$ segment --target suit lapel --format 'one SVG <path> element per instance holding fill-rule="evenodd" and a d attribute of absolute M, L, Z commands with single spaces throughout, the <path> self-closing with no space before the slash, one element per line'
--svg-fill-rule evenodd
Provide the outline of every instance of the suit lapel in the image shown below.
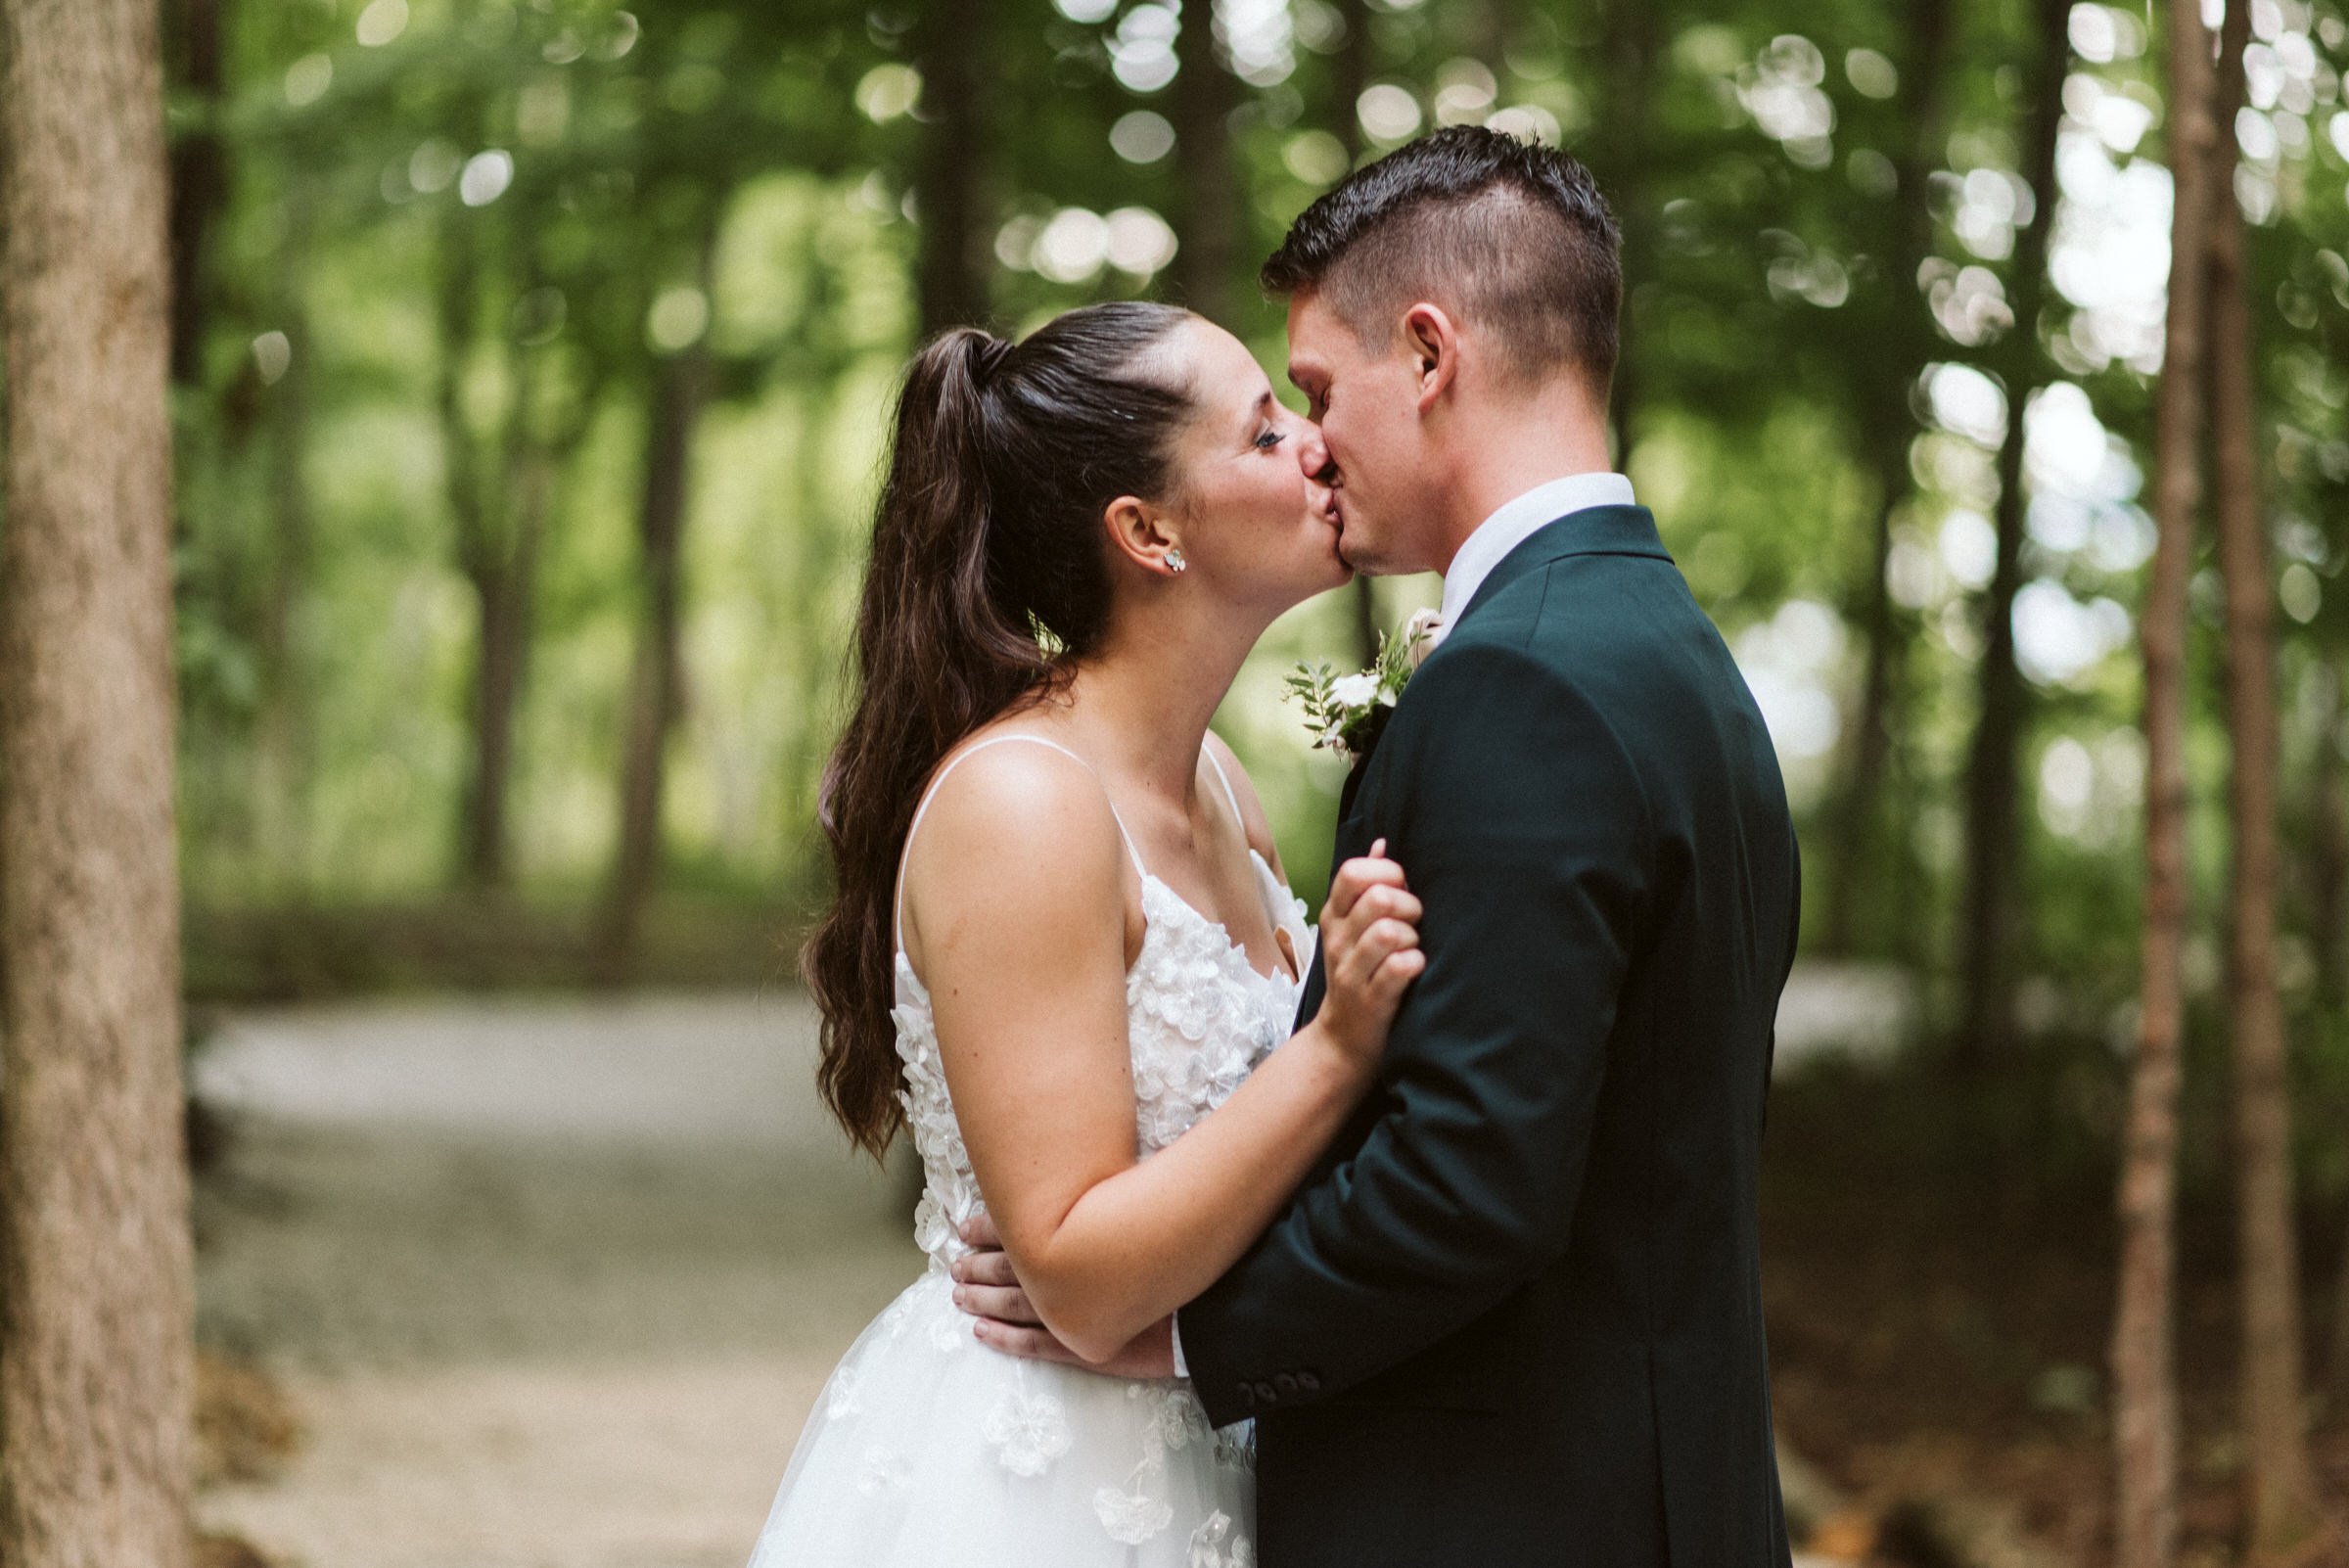
<path fill-rule="evenodd" d="M 1554 561 L 1577 555 L 1641 555 L 1671 561 L 1649 511 L 1645 507 L 1610 505 L 1581 509 L 1554 520 L 1535 531 L 1496 564 L 1445 633 L 1447 641 L 1485 603 L 1518 577 Z"/>
<path fill-rule="evenodd" d="M 1648 510 L 1639 506 L 1609 506 L 1584 508 L 1564 515 L 1540 528 L 1496 564 L 1446 633 L 1447 640 L 1490 599 L 1515 579 L 1540 567 L 1569 556 L 1590 554 L 1642 555 L 1671 561 Z M 1341 789 L 1338 831 L 1333 850 L 1332 868 L 1368 849 L 1370 824 L 1353 822 L 1354 808 L 1379 746 L 1376 738 L 1351 769 Z M 1302 1029 L 1316 1014 L 1327 988 L 1319 944 L 1302 991 L 1295 1026 Z M 1429 658 L 1442 657 L 1441 645 Z"/>

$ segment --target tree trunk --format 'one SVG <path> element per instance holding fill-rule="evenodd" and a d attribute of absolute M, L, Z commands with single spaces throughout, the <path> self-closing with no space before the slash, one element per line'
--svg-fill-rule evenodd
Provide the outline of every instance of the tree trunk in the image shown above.
<path fill-rule="evenodd" d="M 2335 1287 L 2332 1345 L 2328 1369 L 2328 1389 L 2336 1399 L 2349 1399 L 2349 1240 L 2344 1241 Z"/>
<path fill-rule="evenodd" d="M 204 278 L 206 249 L 212 221 L 227 195 L 226 153 L 216 125 L 222 103 L 220 0 L 169 0 L 180 81 L 200 104 L 197 123 L 182 135 L 170 158 L 171 374 L 174 381 L 192 386 L 200 379 L 207 296 Z"/>
<path fill-rule="evenodd" d="M 2323 1005 L 2337 1009 L 2349 1004 L 2349 907 L 2345 907 L 2345 895 L 2349 895 L 2349 809 L 2345 809 L 2342 748 L 2345 740 L 2344 708 L 2348 695 L 2339 659 L 2327 654 L 2313 672 L 2323 689 L 2324 717 L 2319 730 L 2311 781 L 2310 820 L 2314 831 L 2308 878 L 2310 939 L 2315 951 L 2319 995 Z"/>
<path fill-rule="evenodd" d="M 265 863 L 276 876 L 299 888 L 306 874 L 307 845 L 306 795 L 311 747 L 303 677 L 305 649 L 297 609 L 310 574 L 311 517 L 304 468 L 311 392 L 310 343 L 299 285 L 290 282 L 281 294 L 281 322 L 291 349 L 285 373 L 263 393 L 270 403 L 266 436 L 271 539 L 255 638 L 260 689 L 254 740 L 254 795 L 257 836 Z M 306 203 L 296 201 L 288 225 L 291 237 L 281 261 L 306 255 L 308 228 Z M 289 266 L 289 281 L 299 274 Z"/>
<path fill-rule="evenodd" d="M 1982 658 L 1978 667 L 1978 716 L 1967 768 L 1965 804 L 1967 885 L 1961 931 L 1962 1012 L 1955 1055 L 1961 1067 L 1975 1073 L 2010 1057 L 2015 1032 L 2014 1002 L 2026 876 L 2019 819 L 2019 758 L 2030 696 L 2017 665 L 2012 623 L 2025 545 L 2024 457 L 2027 403 L 2047 374 L 2038 320 L 2045 300 L 2049 240 L 2058 197 L 2054 168 L 2068 52 L 2069 0 L 2036 0 L 2034 70 L 2025 101 L 2030 107 L 2023 173 L 2034 193 L 2033 216 L 2018 235 L 2011 279 L 2015 323 L 2002 346 L 2007 399 L 2006 429 L 2000 452 L 1996 565 L 1981 606 Z"/>
<path fill-rule="evenodd" d="M 487 217 L 451 205 L 440 229 L 439 311 L 442 348 L 438 392 L 446 495 L 452 517 L 457 563 L 474 595 L 477 617 L 476 663 L 468 709 L 472 740 L 467 778 L 460 797 L 458 874 L 460 882 L 478 889 L 501 887 L 509 880 L 506 788 L 511 710 L 509 667 L 510 548 L 495 521 L 483 482 L 480 441 L 465 406 L 463 389 L 474 339 L 481 285 L 478 225 Z"/>
<path fill-rule="evenodd" d="M 1919 0 L 1911 8 L 1908 30 L 1914 48 L 1901 69 L 1914 95 L 1911 138 L 1896 166 L 1897 190 L 1888 246 L 1887 286 L 1895 300 L 1886 351 L 1871 360 L 1884 374 L 1863 398 L 1878 492 L 1870 549 L 1858 596 L 1868 650 L 1859 711 L 1852 732 L 1838 831 L 1827 853 L 1820 947 L 1826 953 L 1849 954 L 1865 918 L 1868 878 L 1876 857 L 1883 812 L 1879 803 L 1892 754 L 1903 661 L 1902 626 L 1886 581 L 1895 515 L 1911 486 L 1910 450 L 1917 433 L 1911 408 L 1910 386 L 1934 350 L 1933 327 L 1915 279 L 1934 247 L 1934 219 L 1927 177 L 1943 159 L 1948 114 L 1952 0 Z"/>
<path fill-rule="evenodd" d="M 19 1568 L 184 1568 L 190 1557 L 189 1491 L 193 1439 L 193 1285 L 181 1073 L 170 551 L 168 195 L 157 11 L 152 0 L 13 0 L 5 9 L 5 90 L 0 92 L 0 170 L 8 215 L 5 266 L 8 519 L 0 558 L 0 959 L 9 980 L 0 1008 L 0 1560 Z"/>
<path fill-rule="evenodd" d="M 1175 42 L 1178 69 L 1168 107 L 1176 134 L 1174 157 L 1181 224 L 1173 281 L 1179 302 L 1228 330 L 1237 330 L 1242 321 L 1238 275 L 1244 197 L 1240 170 L 1234 155 L 1229 116 L 1240 101 L 1240 82 L 1225 66 L 1214 35 L 1211 0 L 1199 0 L 1182 21 Z"/>
<path fill-rule="evenodd" d="M 1619 353 L 1610 395 L 1616 468 L 1627 468 L 1638 392 L 1636 288 L 1653 282 L 1655 215 L 1646 178 L 1654 148 L 1655 63 L 1658 52 L 1659 8 L 1642 0 L 1607 0 L 1601 45 L 1604 58 L 1603 138 L 1597 162 L 1607 175 L 1606 194 L 1619 225 L 1625 291 L 1619 317 Z"/>
<path fill-rule="evenodd" d="M 1367 145 L 1357 109 L 1360 95 L 1372 83 L 1373 62 L 1368 0 L 1340 0 L 1337 7 L 1346 32 L 1332 67 L 1333 129 L 1345 149 L 1349 169 L 1361 163 Z M 1350 599 L 1350 621 L 1359 663 L 1365 668 L 1376 658 L 1381 628 L 1381 615 L 1374 577 L 1361 574 L 1355 578 Z"/>
<path fill-rule="evenodd" d="M 2175 188 L 2171 269 L 2163 368 L 2157 392 L 2155 504 L 2157 536 L 2140 626 L 2144 675 L 2146 761 L 2144 818 L 2146 849 L 2138 1050 L 2132 1073 L 2117 1200 L 2121 1248 L 2112 1347 L 2116 1526 L 2114 1561 L 2135 1568 L 2172 1568 L 2177 1539 L 2178 1404 L 2175 1360 L 2175 1197 L 2188 902 L 2185 660 L 2188 581 L 2201 490 L 2199 458 L 2206 306 L 2205 268 L 2215 144 L 2209 42 L 2196 0 L 2171 0 L 2168 19 L 2169 125 Z"/>
<path fill-rule="evenodd" d="M 917 272 L 920 332 L 925 341 L 954 326 L 983 325 L 989 320 L 990 249 L 983 221 L 990 32 L 995 0 L 930 0 L 921 17 L 920 66 L 922 70 L 924 125 L 915 175 L 916 208 L 921 236 Z"/>
<path fill-rule="evenodd" d="M 645 485 L 639 519 L 643 580 L 639 636 L 629 689 L 627 732 L 621 784 L 619 846 L 590 956 L 591 978 L 606 985 L 625 982 L 637 958 L 643 914 L 659 876 L 667 744 L 681 710 L 682 665 L 679 646 L 681 535 L 686 516 L 693 438 L 714 372 L 706 335 L 691 346 L 655 361 L 649 405 Z M 700 276 L 706 292 L 711 278 L 715 216 L 702 244 Z"/>
<path fill-rule="evenodd" d="M 2209 386 L 2219 564 L 2224 587 L 2226 714 L 2233 753 L 2229 789 L 2233 835 L 2229 973 L 2233 1041 L 2241 1335 L 2240 1368 L 2249 1555 L 2255 1561 L 2294 1557 L 2324 1527 L 2305 1426 L 2300 1275 L 2295 1231 L 2287 1044 L 2276 972 L 2279 721 L 2272 648 L 2274 576 L 2262 498 L 2245 225 L 2232 187 L 2236 154 L 2232 128 L 2244 95 L 2243 51 L 2249 36 L 2248 5 L 2230 4 L 2223 27 L 2209 173 Z"/>

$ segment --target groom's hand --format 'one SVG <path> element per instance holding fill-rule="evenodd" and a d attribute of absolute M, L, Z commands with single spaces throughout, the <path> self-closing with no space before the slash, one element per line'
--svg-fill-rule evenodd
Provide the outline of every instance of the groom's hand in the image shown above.
<path fill-rule="evenodd" d="M 1043 1323 L 1014 1272 L 990 1220 L 982 1213 L 960 1226 L 961 1238 L 974 1249 L 950 1265 L 956 1305 L 976 1318 L 975 1337 L 991 1348 L 1025 1359 L 1060 1361 L 1110 1376 L 1158 1379 L 1174 1377 L 1171 1315 L 1152 1324 L 1105 1362 L 1086 1362 L 1056 1338 Z"/>

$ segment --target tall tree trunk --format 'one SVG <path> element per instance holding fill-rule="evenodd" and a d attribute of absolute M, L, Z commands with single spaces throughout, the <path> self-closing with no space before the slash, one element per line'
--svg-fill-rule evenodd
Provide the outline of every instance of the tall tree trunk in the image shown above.
<path fill-rule="evenodd" d="M 1371 84 L 1374 68 L 1368 0 L 1338 0 L 1338 10 L 1346 32 L 1333 64 L 1332 82 L 1334 129 L 1345 150 L 1350 170 L 1360 163 L 1368 148 L 1358 111 L 1359 98 Z M 1374 578 L 1361 574 L 1355 578 L 1350 600 L 1351 625 L 1359 664 L 1366 667 L 1376 658 L 1382 622 Z"/>
<path fill-rule="evenodd" d="M 2326 654 L 2312 673 L 2323 689 L 2323 714 L 2312 770 L 2309 817 L 2314 832 L 2309 870 L 2310 933 L 2315 951 L 2319 996 L 2324 1005 L 2337 1009 L 2349 1004 L 2349 802 L 2344 801 L 2342 746 L 2349 736 L 2343 721 L 2349 697 L 2338 657 Z"/>
<path fill-rule="evenodd" d="M 0 554 L 0 958 L 9 981 L 0 1007 L 0 1558 L 14 1568 L 183 1567 L 189 1562 L 193 1395 L 193 1285 L 181 1072 L 170 555 L 168 199 L 157 10 L 153 0 L 14 0 L 0 12 L 7 59 L 0 110 L 0 174 L 8 215 L 4 278 L 8 520 Z"/>
<path fill-rule="evenodd" d="M 438 393 L 442 438 L 445 489 L 453 523 L 457 563 L 475 598 L 478 630 L 469 715 L 472 738 L 468 774 L 460 796 L 458 880 L 474 888 L 501 887 L 508 881 L 506 800 L 509 671 L 502 663 L 508 644 L 510 550 L 484 489 L 480 440 L 465 405 L 464 385 L 475 339 L 481 282 L 479 224 L 486 218 L 451 205 L 446 210 L 440 233 L 439 309 L 442 349 Z"/>
<path fill-rule="evenodd" d="M 924 341 L 955 326 L 985 324 L 989 318 L 989 248 L 984 221 L 989 76 L 995 0 L 928 0 L 921 17 L 918 51 L 923 79 L 924 124 L 915 174 L 916 209 L 922 231 L 917 272 L 920 331 Z"/>
<path fill-rule="evenodd" d="M 1913 46 L 1901 68 L 1912 107 L 1910 140 L 1896 163 L 1896 196 L 1889 236 L 1887 285 L 1895 300 L 1886 351 L 1871 360 L 1884 374 L 1863 400 L 1877 491 L 1870 547 L 1858 596 L 1868 650 L 1859 708 L 1848 747 L 1840 826 L 1826 856 L 1820 948 L 1828 953 L 1850 953 L 1865 920 L 1869 879 L 1881 838 L 1881 797 L 1892 754 L 1903 661 L 1902 627 L 1887 581 L 1895 515 L 1911 488 L 1910 451 L 1917 432 L 1910 407 L 1910 386 L 1933 351 L 1934 330 L 1916 280 L 1923 262 L 1933 254 L 1935 226 L 1928 180 L 1944 156 L 1949 109 L 1949 59 L 1953 23 L 1953 0 L 1917 0 L 1909 10 L 1907 32 Z"/>
<path fill-rule="evenodd" d="M 1962 1009 L 1956 1055 L 1961 1066 L 1975 1072 L 2011 1056 L 2025 869 L 2019 819 L 2019 756 L 2030 697 L 2017 664 L 2012 624 L 2025 542 L 2024 458 L 2027 403 L 2047 375 L 2038 320 L 2045 302 L 2049 239 L 2059 195 L 2055 179 L 2056 143 L 2063 115 L 2062 89 L 2069 63 L 2067 28 L 2070 0 L 2038 0 L 2034 8 L 2036 56 L 2025 101 L 2029 108 L 2024 175 L 2034 194 L 2033 216 L 2017 236 L 2012 276 L 2013 326 L 2002 346 L 2007 400 L 2006 429 L 2000 452 L 1996 564 L 1979 612 L 1984 651 L 1977 669 L 1978 715 L 1967 769 L 1965 805 L 1967 879 L 1960 960 Z"/>
<path fill-rule="evenodd" d="M 2209 376 L 2219 566 L 2224 584 L 2227 717 L 2233 753 L 2229 791 L 2234 842 L 2229 947 L 2241 1323 L 2240 1379 L 2249 1548 L 2254 1561 L 2294 1556 L 2324 1526 L 2305 1430 L 2300 1275 L 2295 1229 L 2287 1044 L 2276 972 L 2279 722 L 2272 649 L 2274 576 L 2262 498 L 2245 225 L 2232 187 L 2237 156 L 2231 128 L 2244 96 L 2243 52 L 2249 36 L 2248 4 L 2237 0 L 2226 10 L 2215 98 L 2217 134 L 2210 148 Z"/>
<path fill-rule="evenodd" d="M 201 377 L 203 340 L 207 299 L 203 272 L 211 223 L 227 195 L 227 160 L 217 121 L 222 103 L 220 0 L 167 0 L 173 25 L 169 31 L 177 46 L 177 75 L 199 106 L 198 122 L 182 135 L 170 158 L 171 373 L 174 381 L 191 385 Z"/>
<path fill-rule="evenodd" d="M 1607 172 L 1606 193 L 1619 224 L 1625 290 L 1619 317 L 1619 352 L 1610 400 L 1617 469 L 1627 467 L 1640 388 L 1635 289 L 1653 280 L 1655 212 L 1648 168 L 1654 161 L 1655 65 L 1659 49 L 1660 8 L 1643 0 L 1606 0 L 1601 45 L 1604 74 L 1602 139 L 1597 163 Z"/>
<path fill-rule="evenodd" d="M 2335 1399 L 2349 1399 L 2349 1240 L 2345 1240 L 2339 1262 L 2334 1293 L 2333 1330 L 2327 1381 L 2329 1391 Z"/>
<path fill-rule="evenodd" d="M 1176 134 L 1174 154 L 1181 225 L 1173 280 L 1179 302 L 1220 325 L 1236 331 L 1242 319 L 1238 275 L 1244 195 L 1240 170 L 1234 155 L 1229 116 L 1241 101 L 1239 80 L 1227 68 L 1214 34 L 1212 0 L 1197 0 L 1182 19 L 1175 42 L 1178 69 L 1168 107 Z"/>
<path fill-rule="evenodd" d="M 2185 661 L 2188 580 L 2202 488 L 2199 456 L 2207 302 L 2206 262 L 2215 145 L 2209 42 L 2196 0 L 2172 0 L 2168 8 L 2169 132 L 2174 180 L 2173 252 L 2162 374 L 2157 392 L 2155 505 L 2157 535 L 2140 625 L 2144 681 L 2146 871 L 2143 894 L 2139 1041 L 2132 1073 L 2117 1201 L 2121 1247 L 2112 1347 L 2117 1562 L 2136 1568 L 2172 1568 L 2177 1539 L 2178 1402 L 2175 1358 L 2175 1197 L 2188 903 Z"/>
<path fill-rule="evenodd" d="M 310 744 L 299 605 L 310 574 L 311 534 L 310 503 L 304 471 L 311 393 L 310 341 L 300 293 L 299 259 L 307 255 L 307 203 L 298 198 L 288 221 L 291 239 L 280 260 L 292 261 L 281 296 L 280 320 L 291 349 L 285 373 L 263 393 L 268 400 L 266 438 L 271 537 L 256 632 L 259 695 L 254 741 L 256 826 L 264 861 L 275 875 L 300 888 L 305 874 L 308 833 L 305 808 Z"/>
<path fill-rule="evenodd" d="M 474 575 L 480 613 L 480 640 L 472 707 L 474 768 L 467 787 L 466 880 L 477 888 L 506 888 L 513 882 L 509 814 L 515 729 L 530 652 L 539 545 L 559 468 L 560 456 L 541 443 L 518 435 L 523 447 L 503 466 L 507 482 L 499 498 L 506 515 L 493 557 L 481 561 Z"/>
<path fill-rule="evenodd" d="M 706 334 L 691 346 L 655 360 L 649 403 L 645 484 L 639 518 L 642 581 L 638 643 L 629 687 L 627 731 L 621 785 L 619 846 L 590 955 L 591 978 L 615 985 L 628 979 L 638 954 L 644 910 L 659 880 L 667 743 L 680 715 L 683 678 L 680 649 L 681 539 L 687 512 L 693 438 L 714 374 Z M 714 210 L 701 245 L 699 277 L 708 292 L 714 242 Z"/>

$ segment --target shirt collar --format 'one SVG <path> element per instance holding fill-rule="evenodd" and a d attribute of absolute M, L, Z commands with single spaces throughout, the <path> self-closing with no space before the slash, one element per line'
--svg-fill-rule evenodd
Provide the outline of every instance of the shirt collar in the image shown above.
<path fill-rule="evenodd" d="M 1492 570 L 1538 530 L 1568 514 L 1599 506 L 1628 506 L 1635 504 L 1630 480 L 1617 472 L 1575 474 L 1543 484 L 1508 501 L 1487 518 L 1460 546 L 1444 577 L 1440 612 L 1442 628 L 1449 631 Z"/>

